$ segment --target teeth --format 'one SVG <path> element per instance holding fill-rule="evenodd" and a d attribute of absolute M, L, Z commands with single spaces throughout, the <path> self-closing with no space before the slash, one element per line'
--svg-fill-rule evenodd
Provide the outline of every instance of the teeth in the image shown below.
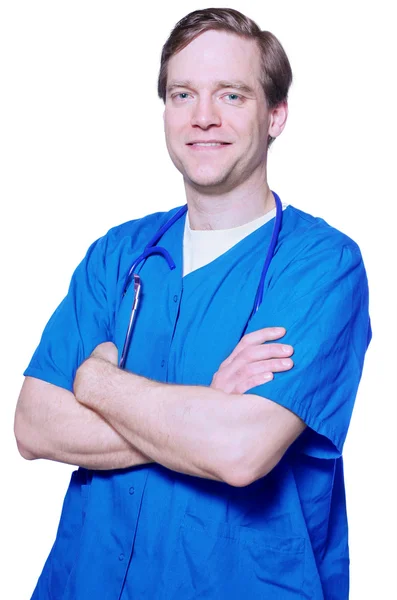
<path fill-rule="evenodd" d="M 221 143 L 195 143 L 192 145 L 205 146 L 217 146 L 224 145 Z"/>

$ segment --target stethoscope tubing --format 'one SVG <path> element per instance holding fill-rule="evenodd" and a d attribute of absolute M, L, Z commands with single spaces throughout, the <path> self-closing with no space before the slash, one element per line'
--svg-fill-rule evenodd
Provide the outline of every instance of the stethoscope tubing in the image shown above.
<path fill-rule="evenodd" d="M 132 280 L 135 271 L 150 255 L 159 254 L 163 256 L 167 261 L 168 265 L 171 270 L 175 269 L 176 266 L 168 251 L 164 248 L 155 246 L 155 245 L 174 223 L 186 213 L 188 207 L 187 204 L 180 209 L 158 230 L 145 247 L 143 252 L 133 263 L 127 275 L 123 291 L 123 296 L 125 295 Z"/>
<path fill-rule="evenodd" d="M 176 266 L 168 251 L 164 248 L 156 245 L 161 238 L 170 228 L 173 224 L 187 212 L 188 207 L 187 204 L 180 209 L 164 224 L 160 228 L 144 248 L 144 250 L 132 264 L 127 275 L 122 296 L 124 297 L 132 281 L 134 280 L 134 297 L 128 326 L 119 364 L 119 368 L 124 368 L 129 348 L 134 324 L 139 304 L 142 283 L 138 273 L 136 271 L 140 272 L 144 262 L 149 256 L 156 254 L 161 255 L 167 262 L 170 270 L 174 270 Z M 241 337 L 244 335 L 251 319 L 259 308 L 263 300 L 264 284 L 269 267 L 274 254 L 282 223 L 282 204 L 278 195 L 273 191 L 276 205 L 276 215 L 271 238 L 261 275 L 254 303 L 253 309 L 248 320 Z"/>

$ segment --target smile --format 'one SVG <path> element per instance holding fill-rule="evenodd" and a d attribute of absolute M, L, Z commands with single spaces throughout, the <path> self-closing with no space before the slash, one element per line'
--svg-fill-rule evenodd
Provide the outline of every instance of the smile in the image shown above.
<path fill-rule="evenodd" d="M 196 141 L 198 142 L 193 142 L 186 144 L 189 146 L 193 149 L 197 150 L 208 149 L 219 149 L 231 145 L 230 143 L 222 142 L 200 142 Z"/>

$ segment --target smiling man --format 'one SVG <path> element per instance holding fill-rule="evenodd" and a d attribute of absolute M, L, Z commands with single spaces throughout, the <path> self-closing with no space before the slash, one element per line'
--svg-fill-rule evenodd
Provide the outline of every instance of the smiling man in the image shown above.
<path fill-rule="evenodd" d="M 234 35 L 228 31 L 206 30 L 168 60 L 166 84 L 160 76 L 159 91 L 165 102 L 164 118 L 167 147 L 174 164 L 183 175 L 189 208 L 189 221 L 193 229 L 224 229 L 239 226 L 262 216 L 274 207 L 274 198 L 267 184 L 266 159 L 269 136 L 276 137 L 283 131 L 287 116 L 286 92 L 291 79 L 287 79 L 285 97 L 273 107 L 269 107 L 262 82 L 261 53 L 257 41 Z M 278 60 L 285 59 L 284 69 L 290 71 L 287 59 L 280 47 Z M 214 221 L 209 223 L 203 213 L 209 211 Z M 269 39 L 277 49 L 277 41 L 268 33 Z"/>
<path fill-rule="evenodd" d="M 359 247 L 349 238 L 323 221 L 281 202 L 267 183 L 267 154 L 270 143 L 282 133 L 287 119 L 287 98 L 292 76 L 288 58 L 276 37 L 233 9 L 206 9 L 190 13 L 176 25 L 163 49 L 157 90 L 165 103 L 164 120 L 166 142 L 172 161 L 183 177 L 188 205 L 117 226 L 92 245 L 73 276 L 69 292 L 51 318 L 27 370 L 16 413 L 15 430 L 20 453 L 27 459 L 43 458 L 78 465 L 66 495 L 56 540 L 32 596 L 36 600 L 103 600 L 271 599 L 346 600 L 349 588 L 349 564 L 342 453 L 371 331 L 369 322 L 367 281 Z"/>

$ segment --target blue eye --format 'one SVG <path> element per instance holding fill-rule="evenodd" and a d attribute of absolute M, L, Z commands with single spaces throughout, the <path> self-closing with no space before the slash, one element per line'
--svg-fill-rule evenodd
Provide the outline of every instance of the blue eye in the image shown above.
<path fill-rule="evenodd" d="M 232 92 L 225 94 L 224 98 L 228 103 L 235 104 L 240 106 L 244 103 L 245 99 L 242 95 Z"/>

